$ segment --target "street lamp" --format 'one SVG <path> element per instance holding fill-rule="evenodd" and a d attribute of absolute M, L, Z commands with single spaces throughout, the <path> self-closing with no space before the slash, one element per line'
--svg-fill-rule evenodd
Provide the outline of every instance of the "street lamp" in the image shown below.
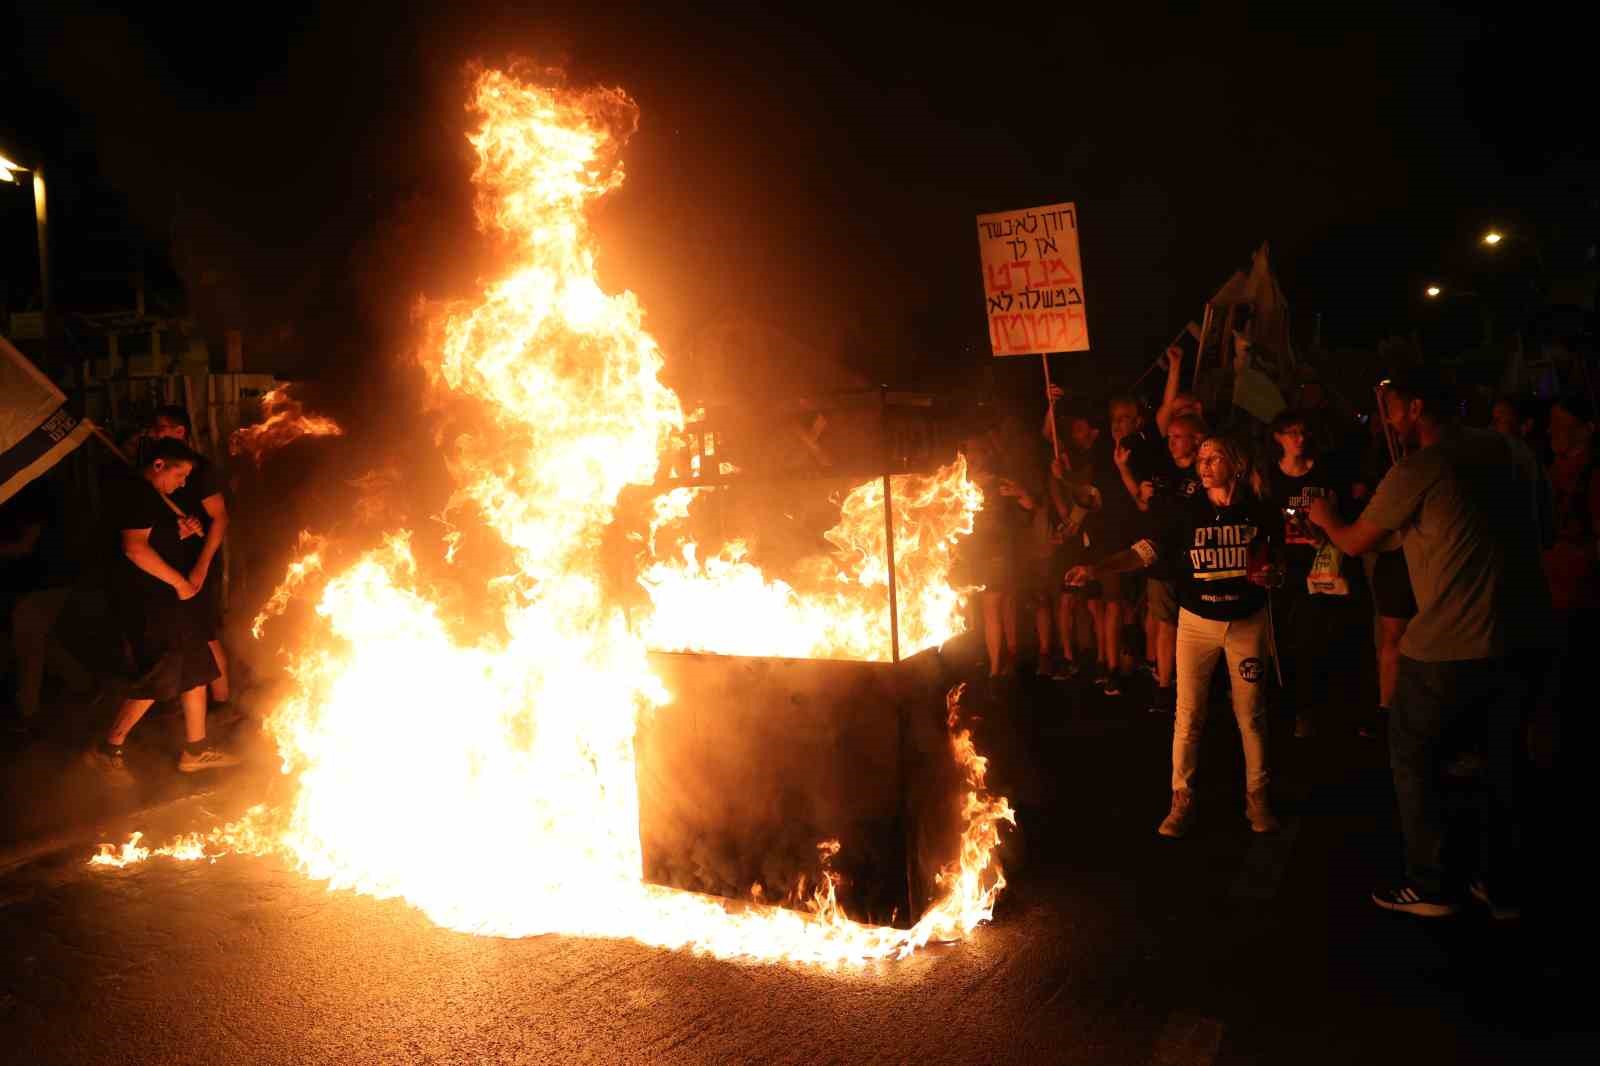
<path fill-rule="evenodd" d="M 31 168 L 21 166 L 0 154 L 0 182 L 15 184 L 15 173 L 32 172 L 32 187 L 38 251 L 41 306 L 46 344 L 52 339 L 51 323 L 52 313 L 49 255 L 47 191 L 43 166 L 37 163 Z"/>
<path fill-rule="evenodd" d="M 1492 247 L 1498 245 L 1503 239 L 1503 234 L 1496 230 L 1492 229 L 1483 234 L 1482 243 L 1487 246 Z"/>
<path fill-rule="evenodd" d="M 1431 299 L 1439 297 L 1443 291 L 1441 287 L 1437 285 L 1429 285 L 1425 290 L 1426 296 Z"/>

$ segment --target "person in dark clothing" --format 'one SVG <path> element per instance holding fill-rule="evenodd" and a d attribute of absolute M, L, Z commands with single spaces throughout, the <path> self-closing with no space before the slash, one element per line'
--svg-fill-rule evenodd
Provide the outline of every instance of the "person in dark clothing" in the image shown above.
<path fill-rule="evenodd" d="M 1142 527 L 1138 473 L 1149 464 L 1149 454 L 1158 446 L 1146 432 L 1138 404 L 1130 397 L 1118 396 L 1108 402 L 1110 438 L 1091 458 L 1091 478 L 1100 505 L 1089 525 L 1091 544 L 1126 544 L 1132 541 Z M 1090 610 L 1096 621 L 1100 667 L 1094 682 L 1109 696 L 1120 696 L 1124 683 L 1122 665 L 1124 624 L 1130 619 L 1133 603 L 1137 598 L 1136 580 L 1132 574 L 1114 574 L 1102 583 L 1098 597 L 1090 601 Z"/>
<path fill-rule="evenodd" d="M 1360 517 L 1348 523 L 1325 498 L 1311 501 L 1310 516 L 1342 550 L 1355 555 L 1369 550 L 1392 531 L 1400 534 L 1418 607 L 1402 642 L 1397 689 L 1389 726 L 1390 762 L 1406 852 L 1404 881 L 1372 893 L 1377 906 L 1424 917 L 1445 916 L 1459 909 L 1446 865 L 1439 777 L 1451 734 L 1470 724 L 1485 736 L 1489 793 L 1482 868 L 1468 890 L 1498 917 L 1512 917 L 1518 902 L 1518 835 L 1516 792 L 1521 697 L 1519 677 L 1507 662 L 1551 627 L 1550 594 L 1538 577 L 1540 532 L 1535 508 L 1537 467 L 1530 453 L 1496 433 L 1457 427 L 1449 390 L 1432 371 L 1415 369 L 1391 382 L 1384 395 L 1387 421 L 1401 439 L 1417 446 L 1383 478 Z"/>
<path fill-rule="evenodd" d="M 196 454 L 194 467 L 184 484 L 172 497 L 185 514 L 197 520 L 202 531 L 202 537 L 185 539 L 184 573 L 199 590 L 193 606 L 198 624 L 205 630 L 208 644 L 220 674 L 210 685 L 211 702 L 217 708 L 227 707 L 231 697 L 228 659 L 222 641 L 221 569 L 217 559 L 230 524 L 223 488 L 215 467 L 203 456 Z M 174 439 L 192 448 L 192 430 L 188 411 L 178 404 L 159 407 L 144 440 Z"/>
<path fill-rule="evenodd" d="M 1285 531 L 1286 581 L 1276 603 L 1275 636 L 1286 696 L 1295 713 L 1295 737 L 1306 738 L 1314 733 L 1312 709 L 1320 703 L 1319 692 L 1349 636 L 1361 627 L 1359 562 L 1337 551 L 1308 517 L 1312 499 L 1328 499 L 1340 513 L 1353 518 L 1357 500 L 1366 494 L 1354 477 L 1323 457 L 1312 429 L 1314 424 L 1302 411 L 1286 410 L 1276 417 L 1270 427 L 1276 455 L 1262 477 L 1263 498 L 1282 515 Z"/>
<path fill-rule="evenodd" d="M 1165 562 L 1175 577 L 1179 610 L 1177 641 L 1177 703 L 1172 748 L 1171 809 L 1157 831 L 1166 837 L 1184 836 L 1193 817 L 1192 780 L 1197 769 L 1200 736 L 1206 716 L 1211 678 L 1220 657 L 1226 659 L 1236 720 L 1242 737 L 1246 776 L 1246 816 L 1255 832 L 1271 832 L 1280 827 L 1268 801 L 1269 772 L 1261 685 L 1265 677 L 1268 640 L 1266 587 L 1281 581 L 1281 563 L 1273 557 L 1273 541 L 1281 534 L 1275 513 L 1258 500 L 1249 489 L 1248 463 L 1242 448 L 1223 438 L 1210 437 L 1201 445 L 1196 462 L 1203 487 L 1183 504 L 1158 512 L 1159 529 L 1092 566 L 1078 566 L 1067 574 L 1066 583 L 1072 587 Z"/>
<path fill-rule="evenodd" d="M 177 698 L 183 711 L 187 741 L 177 766 L 182 773 L 235 765 L 240 760 L 209 745 L 206 740 L 206 686 L 218 676 L 217 666 L 207 645 L 203 620 L 197 619 L 190 605 L 199 591 L 182 568 L 189 554 L 182 541 L 202 536 L 198 521 L 176 514 L 169 495 L 180 489 L 193 469 L 196 456 L 178 440 L 158 439 L 147 442 L 138 476 L 120 479 L 107 493 L 106 508 L 111 528 L 117 531 L 120 556 L 112 561 L 109 598 L 123 635 L 125 659 L 132 680 L 105 739 L 86 755 L 90 764 L 120 783 L 129 780 L 123 756 L 125 738 L 156 700 Z"/>

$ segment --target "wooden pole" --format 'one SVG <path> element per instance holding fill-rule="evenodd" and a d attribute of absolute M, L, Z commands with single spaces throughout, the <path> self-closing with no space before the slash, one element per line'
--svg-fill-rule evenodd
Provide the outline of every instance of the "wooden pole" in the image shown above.
<path fill-rule="evenodd" d="M 1048 360 L 1048 354 L 1041 352 L 1041 357 L 1043 369 L 1052 446 L 1053 450 L 1053 458 L 1059 459 L 1061 454 L 1059 444 L 1057 426 L 1054 411 L 1054 398 L 1051 394 L 1051 381 Z"/>

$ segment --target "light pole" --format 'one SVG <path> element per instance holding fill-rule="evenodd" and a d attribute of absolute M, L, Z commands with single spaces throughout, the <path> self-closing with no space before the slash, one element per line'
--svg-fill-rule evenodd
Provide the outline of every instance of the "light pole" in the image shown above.
<path fill-rule="evenodd" d="M 47 191 L 43 166 L 37 163 L 31 168 L 17 165 L 0 152 L 0 183 L 17 184 L 16 174 L 31 172 L 39 267 L 39 276 L 44 338 L 47 352 L 53 335 L 52 322 L 52 301 L 49 265 L 48 216 Z"/>

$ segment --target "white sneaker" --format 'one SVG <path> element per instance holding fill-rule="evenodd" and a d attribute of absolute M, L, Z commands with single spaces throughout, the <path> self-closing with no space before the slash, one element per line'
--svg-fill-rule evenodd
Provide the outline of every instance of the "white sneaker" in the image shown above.
<path fill-rule="evenodd" d="M 240 764 L 242 760 L 237 756 L 212 748 L 207 748 L 197 754 L 192 754 L 186 747 L 178 760 L 178 771 L 185 773 L 191 773 L 234 766 Z"/>

